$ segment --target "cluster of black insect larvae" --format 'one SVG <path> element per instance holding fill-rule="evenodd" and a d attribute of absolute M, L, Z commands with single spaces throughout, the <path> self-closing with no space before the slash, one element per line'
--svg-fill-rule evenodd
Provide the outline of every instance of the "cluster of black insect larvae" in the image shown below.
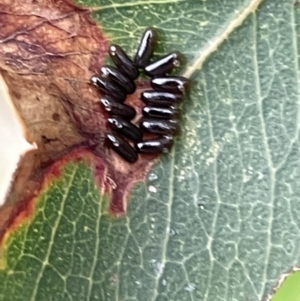
<path fill-rule="evenodd" d="M 150 27 L 144 32 L 133 62 L 119 45 L 111 45 L 109 48 L 109 54 L 116 67 L 106 65 L 102 67 L 99 75 L 95 75 L 91 78 L 91 82 L 105 95 L 99 100 L 104 108 L 111 115 L 108 119 L 108 126 L 111 130 L 106 136 L 106 144 L 125 160 L 131 163 L 135 162 L 138 158 L 138 153 L 150 153 L 152 154 L 166 152 L 170 149 L 173 143 L 173 136 L 178 133 L 179 129 L 178 123 L 179 111 L 178 106 L 189 83 L 187 78 L 179 76 L 166 76 L 173 68 L 179 66 L 181 54 L 176 51 L 159 58 L 151 63 L 150 59 L 153 54 L 157 39 L 157 33 L 154 27 Z M 141 69 L 147 76 L 151 77 L 151 86 L 153 90 L 148 90 L 141 93 L 141 100 L 147 105 L 143 107 L 143 116 L 138 127 L 129 121 L 135 117 L 136 113 L 134 108 L 124 103 L 127 95 L 135 92 L 136 86 L 134 81 L 138 78 Z"/>

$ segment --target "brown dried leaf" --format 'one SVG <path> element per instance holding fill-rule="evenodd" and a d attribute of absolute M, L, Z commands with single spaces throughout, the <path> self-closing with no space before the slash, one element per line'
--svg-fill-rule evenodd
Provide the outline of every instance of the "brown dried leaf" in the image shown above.
<path fill-rule="evenodd" d="M 97 102 L 99 95 L 89 83 L 89 79 L 101 66 L 107 53 L 108 40 L 90 17 L 90 10 L 78 7 L 65 0 L 35 0 L 17 1 L 5 0 L 0 3 L 0 69 L 9 88 L 12 100 L 25 122 L 31 140 L 36 142 L 38 146 L 38 152 L 25 161 L 17 175 L 17 181 L 8 203 L 13 202 L 17 199 L 32 196 L 33 190 L 37 191 L 44 168 L 75 147 L 84 145 L 103 158 L 107 164 L 108 174 L 106 188 L 112 195 L 112 201 L 111 208 L 114 213 L 124 213 L 128 192 L 134 182 L 143 178 L 154 156 L 145 156 L 136 163 L 131 165 L 125 162 L 111 151 L 104 147 L 103 137 L 106 131 L 106 115 Z M 140 82 L 138 91 L 126 101 L 136 106 L 139 113 L 141 104 L 137 96 L 144 85 Z"/>

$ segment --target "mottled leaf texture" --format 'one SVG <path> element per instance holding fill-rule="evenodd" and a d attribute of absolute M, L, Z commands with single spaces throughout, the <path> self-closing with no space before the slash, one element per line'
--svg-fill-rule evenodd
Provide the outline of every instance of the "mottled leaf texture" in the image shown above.
<path fill-rule="evenodd" d="M 9 301 L 45 300 L 158 301 L 250 301 L 265 300 L 281 274 L 299 265 L 300 227 L 300 211 L 299 184 L 300 179 L 299 120 L 299 64 L 300 6 L 295 0 L 235 1 L 177 1 L 173 0 L 155 1 L 122 1 L 90 0 L 80 4 L 92 6 L 94 18 L 110 41 L 120 44 L 132 55 L 138 43 L 138 38 L 146 26 L 153 25 L 159 28 L 161 39 L 157 54 L 176 49 L 181 51 L 187 56 L 187 65 L 182 67 L 182 74 L 191 75 L 193 86 L 190 94 L 183 104 L 182 131 L 171 154 L 163 156 L 149 173 L 146 181 L 137 185 L 131 195 L 126 215 L 115 219 L 109 213 L 104 190 L 107 168 L 102 159 L 84 151 L 78 154 L 90 160 L 66 159 L 52 178 L 48 179 L 40 196 L 30 203 L 30 207 L 19 215 L 6 233 L 2 244 L 3 260 L 0 275 L 0 300 Z"/>

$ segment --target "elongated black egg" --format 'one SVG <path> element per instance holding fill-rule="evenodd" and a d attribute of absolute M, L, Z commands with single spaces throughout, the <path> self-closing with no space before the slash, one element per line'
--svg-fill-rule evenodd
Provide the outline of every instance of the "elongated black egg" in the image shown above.
<path fill-rule="evenodd" d="M 176 134 L 179 132 L 179 128 L 178 123 L 176 120 L 161 120 L 157 119 L 143 118 L 140 123 L 140 127 L 142 131 L 155 134 L 166 135 L 171 135 Z"/>
<path fill-rule="evenodd" d="M 174 106 L 182 101 L 182 95 L 173 93 L 160 91 L 151 90 L 147 90 L 141 93 L 141 99 L 145 104 L 150 105 L 164 107 Z"/>
<path fill-rule="evenodd" d="M 120 156 L 125 160 L 130 163 L 133 163 L 137 161 L 138 157 L 138 155 L 135 149 L 125 140 L 122 137 L 115 133 L 107 133 L 106 137 L 106 141 L 107 145 L 111 148 Z"/>
<path fill-rule="evenodd" d="M 117 132 L 122 135 L 136 142 L 141 141 L 142 137 L 142 133 L 141 130 L 130 122 L 120 117 L 112 117 L 107 119 L 109 127 Z"/>
<path fill-rule="evenodd" d="M 162 136 L 164 137 L 153 139 L 145 140 L 140 142 L 136 144 L 136 148 L 139 153 L 150 153 L 154 154 L 159 153 L 165 153 L 169 151 L 173 144 L 173 137 L 171 136 Z"/>
<path fill-rule="evenodd" d="M 139 75 L 139 71 L 135 64 L 132 61 L 125 52 L 119 45 L 113 45 L 109 46 L 109 54 L 112 60 L 116 66 L 123 74 L 127 76 L 133 80 L 137 78 Z"/>
<path fill-rule="evenodd" d="M 179 114 L 179 109 L 175 107 L 171 106 L 166 108 L 161 107 L 149 106 L 145 106 L 142 112 L 145 117 L 161 119 L 171 119 L 178 118 Z"/>
<path fill-rule="evenodd" d="M 134 61 L 137 66 L 141 68 L 143 68 L 147 65 L 149 64 L 150 60 L 157 42 L 157 30 L 153 27 L 148 27 L 144 32 L 137 50 Z"/>
<path fill-rule="evenodd" d="M 111 80 L 111 79 L 100 76 L 94 75 L 91 79 L 92 84 L 98 88 L 101 92 L 107 95 L 109 95 L 113 97 L 120 102 L 122 102 L 124 101 L 126 97 L 126 93 L 118 84 Z"/>
<path fill-rule="evenodd" d="M 181 54 L 177 51 L 168 54 L 156 60 L 145 67 L 145 71 L 146 75 L 153 77 L 154 76 L 161 76 L 171 72 L 174 67 L 179 67 L 180 65 L 180 60 Z"/>
<path fill-rule="evenodd" d="M 167 76 L 163 77 L 156 77 L 151 80 L 151 85 L 154 90 L 169 92 L 174 93 L 179 93 L 181 94 L 185 92 L 189 85 L 189 81 L 187 78 L 179 76 Z"/>
<path fill-rule="evenodd" d="M 126 119 L 130 120 L 134 118 L 136 114 L 136 112 L 134 108 L 128 105 L 120 103 L 120 102 L 114 100 L 113 97 L 111 97 L 107 95 L 101 97 L 100 101 L 102 104 L 105 110 L 111 114 L 111 115 L 123 117 L 125 119 Z"/>
<path fill-rule="evenodd" d="M 111 79 L 117 83 L 120 87 L 128 93 L 126 94 L 131 94 L 135 92 L 136 88 L 136 86 L 133 80 L 127 77 L 123 74 L 116 68 L 112 66 L 106 65 L 105 65 L 101 67 L 101 72 L 103 77 L 106 77 Z"/>

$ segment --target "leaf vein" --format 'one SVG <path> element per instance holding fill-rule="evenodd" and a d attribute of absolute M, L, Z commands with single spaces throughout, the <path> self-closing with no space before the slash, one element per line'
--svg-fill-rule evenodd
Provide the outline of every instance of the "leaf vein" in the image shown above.
<path fill-rule="evenodd" d="M 107 5 L 92 7 L 91 8 L 92 11 L 102 11 L 108 9 L 112 9 L 132 7 L 142 5 L 147 6 L 153 4 L 161 4 L 163 5 L 169 3 L 173 3 L 175 4 L 181 2 L 187 2 L 184 0 L 152 0 L 148 1 L 131 2 L 119 3 L 112 3 L 108 5 Z"/>
<path fill-rule="evenodd" d="M 93 278 L 96 269 L 98 257 L 99 257 L 100 241 L 100 237 L 99 233 L 100 229 L 100 225 L 102 214 L 102 205 L 104 193 L 104 189 L 102 188 L 100 192 L 100 197 L 97 203 L 98 203 L 98 211 L 96 224 L 95 229 L 96 238 L 95 249 L 95 254 L 94 256 L 89 279 L 89 285 L 87 293 L 87 297 L 86 299 L 87 301 L 91 299 L 90 298 L 92 290 L 93 282 L 94 284 Z M 105 174 L 104 174 L 102 179 L 106 178 Z"/>
<path fill-rule="evenodd" d="M 258 116 L 261 124 L 262 143 L 265 150 L 265 154 L 270 174 L 269 193 L 269 198 L 268 202 L 269 204 L 268 208 L 270 208 L 267 231 L 266 244 L 266 257 L 264 266 L 261 292 L 259 294 L 259 298 L 263 297 L 263 293 L 267 279 L 267 269 L 269 264 L 271 249 L 271 233 L 272 225 L 274 217 L 274 200 L 275 178 L 275 171 L 271 156 L 271 153 L 268 141 L 266 128 L 265 121 L 263 114 L 263 98 L 261 94 L 261 87 L 259 75 L 258 55 L 257 50 L 257 43 L 258 45 L 257 36 L 257 22 L 256 13 L 253 13 L 253 37 L 254 45 L 253 49 L 254 53 L 254 64 L 255 84 L 257 99 Z"/>
<path fill-rule="evenodd" d="M 174 184 L 175 158 L 175 145 L 170 153 L 172 160 L 171 158 L 170 167 L 170 175 L 168 195 L 167 212 L 166 221 L 167 221 L 165 229 L 166 236 L 163 244 L 162 245 L 162 254 L 161 261 L 162 269 L 155 282 L 154 292 L 153 296 L 152 301 L 156 300 L 158 296 L 158 288 L 159 282 L 164 272 L 165 265 L 166 261 L 167 245 L 168 247 L 169 237 L 169 231 L 172 219 L 172 207 L 174 199 Z"/>
<path fill-rule="evenodd" d="M 189 78 L 193 75 L 195 71 L 201 69 L 202 65 L 211 54 L 216 51 L 218 47 L 222 44 L 235 29 L 242 24 L 249 15 L 256 10 L 258 6 L 263 0 L 251 0 L 248 5 L 235 13 L 232 18 L 222 30 L 216 33 L 215 37 L 211 40 L 202 48 L 201 48 L 192 65 L 188 66 L 186 70 L 183 72 L 183 76 Z"/>
<path fill-rule="evenodd" d="M 49 263 L 49 258 L 51 254 L 54 243 L 54 239 L 55 235 L 60 223 L 61 219 L 63 215 L 63 209 L 67 199 L 69 195 L 70 189 L 73 183 L 73 180 L 78 169 L 78 167 L 74 165 L 74 170 L 72 174 L 70 176 L 69 181 L 66 187 L 65 192 L 63 195 L 59 212 L 56 221 L 52 230 L 51 235 L 49 246 L 40 273 L 38 274 L 35 286 L 33 289 L 32 295 L 30 299 L 32 301 L 34 301 L 36 297 L 38 290 L 39 284 L 44 273 L 46 267 Z"/>
<path fill-rule="evenodd" d="M 218 151 L 213 153 L 214 158 L 213 159 L 213 168 L 214 182 L 214 186 L 216 198 L 216 207 L 214 216 L 212 224 L 212 231 L 211 235 L 208 236 L 207 248 L 210 255 L 210 259 L 211 259 L 209 272 L 208 279 L 207 288 L 204 297 L 204 301 L 208 300 L 209 290 L 210 292 L 210 286 L 212 279 L 212 275 L 214 267 L 214 263 L 215 259 L 211 251 L 213 238 L 214 235 L 219 213 L 221 201 L 221 198 L 219 192 L 218 180 L 217 169 L 217 157 L 219 152 Z M 215 144 L 215 140 L 213 130 L 212 117 L 211 110 L 207 93 L 207 87 L 205 78 L 204 79 L 204 89 L 207 111 L 208 120 L 209 134 L 211 142 L 211 146 Z"/>

